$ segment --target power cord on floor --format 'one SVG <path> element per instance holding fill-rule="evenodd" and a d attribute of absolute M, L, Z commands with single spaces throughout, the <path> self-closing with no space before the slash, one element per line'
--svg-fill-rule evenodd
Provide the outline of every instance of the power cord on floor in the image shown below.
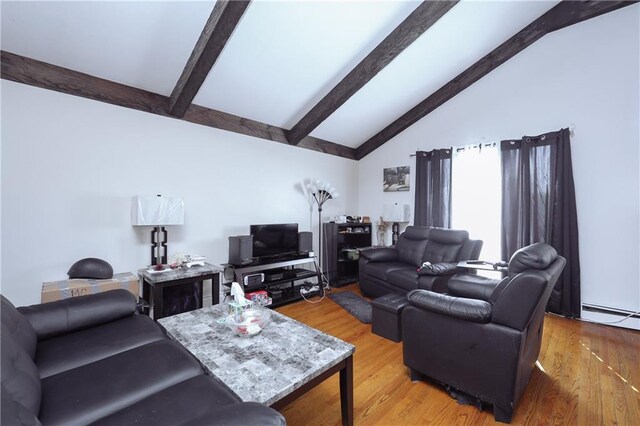
<path fill-rule="evenodd" d="M 331 292 L 331 289 L 329 281 L 322 270 L 319 266 L 319 264 L 317 256 L 313 256 L 315 266 L 317 271 L 319 271 L 321 282 L 318 283 L 318 291 L 320 291 L 321 296 L 319 300 L 312 300 L 308 299 L 302 291 L 300 294 L 305 301 L 309 303 L 320 303 L 325 297 L 327 292 Z M 305 284 L 311 284 L 310 282 Z"/>
<path fill-rule="evenodd" d="M 580 318 L 576 318 L 580 321 L 592 323 L 597 324 L 617 324 L 622 322 L 634 316 L 639 315 L 640 315 L 640 311 L 636 311 L 629 314 L 623 318 L 619 320 L 607 322 L 601 321 L 596 321 Z"/>
<path fill-rule="evenodd" d="M 324 273 L 319 265 L 318 259 L 317 256 L 313 256 L 315 266 L 317 271 L 319 271 L 322 281 L 322 283 L 324 290 L 331 290 L 330 284 L 328 279 Z"/>

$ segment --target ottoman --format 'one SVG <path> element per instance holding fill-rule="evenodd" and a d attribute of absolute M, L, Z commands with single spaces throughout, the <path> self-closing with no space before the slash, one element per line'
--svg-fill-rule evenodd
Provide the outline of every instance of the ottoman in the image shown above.
<path fill-rule="evenodd" d="M 372 301 L 372 332 L 380 336 L 396 342 L 402 341 L 401 315 L 402 309 L 409 304 L 408 299 L 404 296 L 396 294 L 388 294 Z"/>

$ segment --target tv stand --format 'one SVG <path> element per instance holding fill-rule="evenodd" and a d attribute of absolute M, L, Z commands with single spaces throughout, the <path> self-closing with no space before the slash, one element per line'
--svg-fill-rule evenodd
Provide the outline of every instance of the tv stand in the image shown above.
<path fill-rule="evenodd" d="M 305 293 L 304 297 L 308 298 L 322 293 L 322 276 L 314 258 L 306 256 L 296 256 L 287 259 L 269 260 L 262 260 L 249 265 L 239 266 L 233 266 L 234 270 L 234 280 L 242 285 L 245 293 L 260 290 L 266 290 L 273 301 L 271 307 L 275 307 L 301 300 L 303 297 L 300 293 L 300 289 L 304 286 L 304 281 L 317 276 L 319 291 Z M 260 273 L 265 274 L 265 281 L 259 284 L 251 286 L 243 286 L 244 276 Z M 305 269 L 297 268 L 295 266 L 308 265 L 313 264 L 313 269 Z M 270 275 L 275 276 L 280 274 L 281 271 L 283 276 L 267 281 L 266 277 Z"/>

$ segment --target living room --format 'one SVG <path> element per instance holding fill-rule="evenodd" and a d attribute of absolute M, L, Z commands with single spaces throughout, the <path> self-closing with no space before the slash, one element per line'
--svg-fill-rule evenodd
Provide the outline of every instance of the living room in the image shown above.
<path fill-rule="evenodd" d="M 301 188 L 308 178 L 329 181 L 341 194 L 324 205 L 323 222 L 339 215 L 369 216 L 375 223 L 386 204 L 415 204 L 414 153 L 422 151 L 502 140 L 572 128 L 571 144 L 579 229 L 582 303 L 632 312 L 640 311 L 640 205 L 639 6 L 634 4 L 547 34 L 361 159 L 351 159 L 86 98 L 6 79 L 3 59 L 2 100 L 2 215 L 1 260 L 2 291 L 17 307 L 39 303 L 42 283 L 66 278 L 68 267 L 79 258 L 96 257 L 108 260 L 116 272 L 135 271 L 149 264 L 149 229 L 131 226 L 131 197 L 140 194 L 168 194 L 185 199 L 185 225 L 169 227 L 169 253 L 198 253 L 217 265 L 228 262 L 228 236 L 247 234 L 249 223 L 298 223 L 301 230 L 314 232 L 315 251 L 319 253 L 317 212 Z M 2 50 L 167 96 L 177 81 L 214 4 L 202 2 L 145 9 L 142 5 L 112 9 L 114 4 L 2 2 Z M 324 47 L 306 50 L 301 39 L 289 59 L 285 55 L 264 63 L 260 51 L 273 52 L 242 31 L 243 25 L 256 24 L 270 3 L 255 2 L 249 8 L 193 103 L 207 102 L 206 91 L 220 93 L 208 107 L 289 129 L 418 4 L 398 3 L 375 37 L 364 30 L 336 32 Z M 463 417 L 490 423 L 491 413 L 476 414 L 475 408 L 449 402 L 433 388 L 415 390 L 405 387 L 391 398 L 398 406 L 385 406 L 385 388 L 411 383 L 402 370 L 402 344 L 365 340 L 397 358 L 396 369 L 360 370 L 356 351 L 355 419 L 359 423 L 414 423 L 461 422 Z M 392 100 L 393 83 L 373 80 L 353 97 L 350 114 L 331 116 L 317 134 L 326 139 L 356 147 L 554 5 L 540 6 L 534 16 L 518 13 L 512 4 L 505 17 L 512 29 L 506 37 L 486 41 L 488 48 L 465 57 L 456 71 L 422 83 L 412 99 Z M 369 330 L 336 307 L 324 312 L 320 306 L 334 303 L 327 299 L 317 306 L 300 302 L 282 310 L 319 329 L 327 319 L 311 317 L 316 314 L 340 321 L 333 329 L 357 340 Z M 336 390 L 324 405 L 320 386 L 306 403 L 302 398 L 284 412 L 290 424 L 341 421 Z M 411 166 L 410 191 L 382 192 L 383 168 Z M 603 417 L 599 422 L 631 423 L 638 415 L 637 390 L 621 406 L 622 417 Z M 628 359 L 612 369 L 637 389 L 640 379 L 636 361 Z M 603 323 L 619 321 L 620 315 L 583 311 L 581 318 Z M 360 43 L 357 52 L 336 49 L 343 33 Z M 549 422 L 576 423 L 578 414 L 550 413 Z M 162 31 L 175 16 L 190 22 L 189 29 Z M 535 397 L 527 403 L 524 413 L 538 413 L 561 405 L 539 406 Z M 421 399 L 427 394 L 439 402 L 440 411 L 431 411 Z M 622 324 L 625 329 L 640 330 L 640 319 L 631 317 Z M 622 349 L 614 338 L 602 344 L 610 353 Z M 305 23 L 293 29 L 311 38 L 322 26 L 304 32 Z M 283 44 L 290 36 L 273 31 L 267 33 Z M 340 21 L 344 27 L 359 13 L 353 10 Z M 575 373 L 593 361 L 587 353 Z M 546 324 L 577 321 L 548 317 Z M 587 398 L 606 398 L 602 387 Z M 515 423 L 526 423 L 525 414 L 516 413 Z M 256 62 L 250 61 L 240 53 L 248 51 Z M 584 378 L 560 376 L 556 381 Z M 466 39 L 451 49 L 463 49 Z M 323 417 L 324 408 L 336 416 Z M 327 382 L 332 393 L 338 384 Z M 416 43 L 430 36 L 428 30 Z"/>

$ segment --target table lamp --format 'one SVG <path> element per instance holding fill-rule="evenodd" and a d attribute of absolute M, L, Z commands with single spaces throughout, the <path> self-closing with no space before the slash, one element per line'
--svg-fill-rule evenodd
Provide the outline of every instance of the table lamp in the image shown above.
<path fill-rule="evenodd" d="M 396 203 L 392 205 L 383 205 L 383 221 L 392 223 L 392 245 L 396 245 L 398 241 L 399 233 L 399 223 L 406 223 L 410 221 L 410 206 L 407 204 L 399 205 Z"/>
<path fill-rule="evenodd" d="M 167 264 L 167 232 L 164 226 L 177 225 L 182 225 L 184 222 L 184 203 L 182 198 L 178 197 L 167 197 L 160 195 L 154 196 L 134 196 L 132 200 L 132 226 L 153 226 L 154 228 L 151 232 L 151 265 Z M 162 233 L 162 240 L 159 239 Z"/>

